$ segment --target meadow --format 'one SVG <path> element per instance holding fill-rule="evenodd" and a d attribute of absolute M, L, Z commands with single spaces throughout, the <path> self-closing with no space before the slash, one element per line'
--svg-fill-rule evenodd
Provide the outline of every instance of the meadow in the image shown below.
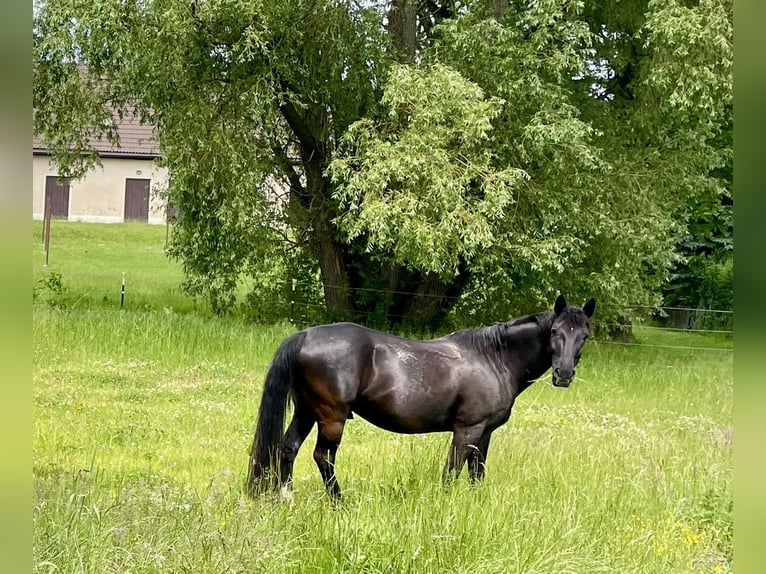
<path fill-rule="evenodd" d="M 164 257 L 165 228 L 134 224 L 99 225 L 52 222 L 50 266 L 45 267 L 38 221 L 33 228 L 33 571 L 42 573 L 187 572 L 553 573 L 732 573 L 733 365 L 731 336 L 637 327 L 637 346 L 589 341 L 572 387 L 563 390 L 539 381 L 518 398 L 510 421 L 493 435 L 484 483 L 471 487 L 464 476 L 445 487 L 439 478 L 450 438 L 447 434 L 408 436 L 385 433 L 357 417 L 347 424 L 336 467 L 345 500 L 338 506 L 328 500 L 312 458 L 313 431 L 296 460 L 294 500 L 289 504 L 274 497 L 246 498 L 242 488 L 262 382 L 274 350 L 296 327 L 287 323 L 263 327 L 235 317 L 220 318 L 180 293 L 181 265 Z M 127 274 L 126 305 L 120 309 L 121 273 Z"/>

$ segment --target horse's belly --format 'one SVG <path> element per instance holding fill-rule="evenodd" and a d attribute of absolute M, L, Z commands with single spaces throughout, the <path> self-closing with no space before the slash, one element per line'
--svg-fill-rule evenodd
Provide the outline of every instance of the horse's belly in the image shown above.
<path fill-rule="evenodd" d="M 412 434 L 446 431 L 452 430 L 449 409 L 443 407 L 436 409 L 432 407 L 423 407 L 382 404 L 378 402 L 369 402 L 362 399 L 352 404 L 352 411 L 374 425 L 386 430 L 399 433 Z"/>

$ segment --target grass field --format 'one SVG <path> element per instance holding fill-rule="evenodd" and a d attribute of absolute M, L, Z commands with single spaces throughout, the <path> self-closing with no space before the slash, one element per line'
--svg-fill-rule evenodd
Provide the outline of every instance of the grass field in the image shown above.
<path fill-rule="evenodd" d="M 33 564 L 35 572 L 287 572 L 672 573 L 723 573 L 732 571 L 732 423 L 733 373 L 730 338 L 637 328 L 639 347 L 590 342 L 578 370 L 578 379 L 568 390 L 537 383 L 519 398 L 510 421 L 494 435 L 484 484 L 471 487 L 464 478 L 446 488 L 439 481 L 449 435 L 404 436 L 386 433 L 357 418 L 348 423 L 336 467 L 345 498 L 338 508 L 328 501 L 311 456 L 313 432 L 296 461 L 295 499 L 291 505 L 269 497 L 250 500 L 241 491 L 262 381 L 276 346 L 294 329 L 291 325 L 261 326 L 214 316 L 179 293 L 180 267 L 163 256 L 164 227 L 53 223 L 50 265 L 44 269 L 39 224 L 33 229 L 34 306 Z M 129 278 L 125 309 L 118 307 L 121 272 Z"/>

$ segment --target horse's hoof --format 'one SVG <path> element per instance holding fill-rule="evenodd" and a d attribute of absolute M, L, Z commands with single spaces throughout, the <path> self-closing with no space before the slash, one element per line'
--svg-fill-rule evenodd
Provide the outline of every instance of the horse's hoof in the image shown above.
<path fill-rule="evenodd" d="M 287 485 L 282 485 L 280 488 L 280 496 L 282 500 L 289 503 L 293 503 L 293 492 L 291 488 Z"/>

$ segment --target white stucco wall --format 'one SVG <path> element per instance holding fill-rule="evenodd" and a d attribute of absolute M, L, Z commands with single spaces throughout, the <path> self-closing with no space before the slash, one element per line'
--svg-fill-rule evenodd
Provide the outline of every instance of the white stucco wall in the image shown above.
<path fill-rule="evenodd" d="M 84 179 L 72 181 L 70 185 L 69 208 L 68 220 L 75 221 L 118 223 L 124 221 L 125 181 L 129 178 L 150 179 L 150 201 L 148 222 L 152 224 L 165 224 L 164 203 L 156 195 L 155 191 L 158 186 L 166 188 L 168 176 L 167 169 L 158 167 L 152 160 L 112 158 L 102 158 L 102 166 L 94 169 Z M 46 177 L 58 175 L 48 156 L 33 155 L 33 219 L 43 219 Z"/>

